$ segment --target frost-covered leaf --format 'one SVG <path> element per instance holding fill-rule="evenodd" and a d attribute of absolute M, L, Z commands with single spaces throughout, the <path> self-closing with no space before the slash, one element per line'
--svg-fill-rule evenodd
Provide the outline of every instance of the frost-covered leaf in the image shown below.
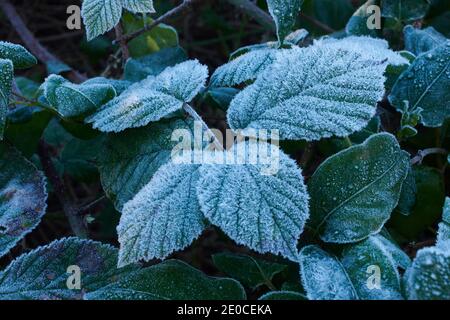
<path fill-rule="evenodd" d="M 397 268 L 397 264 L 390 252 L 390 247 L 386 247 L 386 240 L 380 236 L 372 236 L 362 242 L 346 248 L 343 253 L 342 264 L 351 280 L 356 291 L 361 299 L 368 300 L 398 300 L 402 299 L 400 284 L 400 276 Z M 378 275 L 381 278 L 377 279 Z"/>
<path fill-rule="evenodd" d="M 308 300 L 352 300 L 359 299 L 356 290 L 351 281 L 349 276 L 340 261 L 335 257 L 322 250 L 319 246 L 311 245 L 303 248 L 300 252 L 299 257 L 301 281 L 307 293 Z"/>
<path fill-rule="evenodd" d="M 389 97 L 391 104 L 400 111 L 405 110 L 404 105 L 406 100 L 409 104 L 409 111 L 421 110 L 421 121 L 425 126 L 432 127 L 437 127 L 441 126 L 446 118 L 450 116 L 450 40 L 447 40 L 445 44 L 419 56 L 403 74 L 398 79 Z"/>
<path fill-rule="evenodd" d="M 210 86 L 215 87 L 230 87 L 238 85 L 254 79 L 273 63 L 277 52 L 277 50 L 275 49 L 266 48 L 268 49 L 253 50 L 240 56 L 224 65 L 220 66 L 214 73 L 211 78 Z"/>
<path fill-rule="evenodd" d="M 8 111 L 9 99 L 11 93 L 13 78 L 14 77 L 13 70 L 13 65 L 10 60 L 0 59 L 0 140 L 3 140 L 4 131 L 6 123 L 6 116 Z"/>
<path fill-rule="evenodd" d="M 124 75 L 125 79 L 133 82 L 142 80 L 150 75 L 155 76 L 159 74 L 166 68 L 178 64 L 188 59 L 185 52 L 182 48 L 178 47 L 173 48 L 167 48 L 152 54 L 142 57 L 134 59 L 129 59 L 125 66 Z"/>
<path fill-rule="evenodd" d="M 303 295 L 300 293 L 292 291 L 271 291 L 261 296 L 258 300 L 284 300 L 282 301 L 291 300 L 307 300 L 307 297 Z"/>
<path fill-rule="evenodd" d="M 409 61 L 398 53 L 391 50 L 387 41 L 383 39 L 379 39 L 366 36 L 350 36 L 342 39 L 328 38 L 324 38 L 315 42 L 316 45 L 324 45 L 338 49 L 347 50 L 358 53 L 366 57 L 367 59 L 377 61 L 387 61 L 388 64 L 394 66 L 409 65 Z"/>
<path fill-rule="evenodd" d="M 426 14 L 428 10 L 430 5 L 428 0 L 381 0 L 382 14 L 383 17 L 394 18 L 401 21 L 410 21 L 417 20 L 423 18 Z"/>
<path fill-rule="evenodd" d="M 289 50 L 283 50 L 278 53 L 275 62 L 258 77 L 254 84 L 248 87 L 238 94 L 231 104 L 228 113 L 228 122 L 233 130 L 243 129 L 243 134 L 248 135 L 251 129 L 279 129 L 281 139 L 294 139 L 317 140 L 325 137 L 338 136 L 346 136 L 365 127 L 370 119 L 374 116 L 376 104 L 382 97 L 384 93 L 384 78 L 383 74 L 387 64 L 379 60 L 372 60 L 359 53 L 330 46 L 319 45 L 306 48 L 296 48 Z"/>
<path fill-rule="evenodd" d="M 155 13 L 154 5 L 153 4 L 153 0 L 122 0 L 122 6 L 126 9 L 134 13 Z"/>
<path fill-rule="evenodd" d="M 3 144 L 0 144 L 0 248 L 0 257 L 4 255 L 20 240 L 27 234 L 31 232 L 40 222 L 46 210 L 46 201 L 47 197 L 46 186 L 44 176 L 33 164 L 23 157 L 14 149 Z"/>
<path fill-rule="evenodd" d="M 350 19 L 347 23 L 345 30 L 348 35 L 361 36 L 371 36 L 376 37 L 378 33 L 378 29 L 369 29 L 368 24 L 370 17 L 375 13 L 370 10 L 371 6 L 378 5 L 379 0 L 367 0 L 362 6 L 358 8 Z"/>
<path fill-rule="evenodd" d="M 292 32 L 285 37 L 284 42 L 287 44 L 298 45 L 308 37 L 309 33 L 306 29 L 299 29 Z"/>
<path fill-rule="evenodd" d="M 408 255 L 404 252 L 392 238 L 387 230 L 383 229 L 380 233 L 370 237 L 380 242 L 384 250 L 390 254 L 393 260 L 396 267 L 405 270 L 411 265 L 411 260 Z"/>
<path fill-rule="evenodd" d="M 110 134 L 105 140 L 99 154 L 98 162 L 102 185 L 107 195 L 114 203 L 117 209 L 121 211 L 124 204 L 130 200 L 149 182 L 156 171 L 164 164 L 170 160 L 172 150 L 177 145 L 178 141 L 171 141 L 173 131 L 177 129 L 186 129 L 192 132 L 193 128 L 192 122 L 178 119 L 160 121 L 142 128 L 132 129 L 126 131 L 120 134 Z"/>
<path fill-rule="evenodd" d="M 124 205 L 120 222 L 117 229 L 120 246 L 118 266 L 123 266 L 141 260 L 148 261 L 155 258 L 163 259 L 175 251 L 183 249 L 190 245 L 202 232 L 206 226 L 200 207 L 196 192 L 199 178 L 199 165 L 168 163 L 158 169 L 148 184 L 130 201 Z"/>
<path fill-rule="evenodd" d="M 87 86 L 88 85 L 108 85 L 112 86 L 115 90 L 117 96 L 124 92 L 124 91 L 130 87 L 132 83 L 130 81 L 124 80 L 110 79 L 102 77 L 96 77 L 86 80 L 88 81 L 83 82 L 83 85 Z"/>
<path fill-rule="evenodd" d="M 46 80 L 43 86 L 45 96 L 50 105 L 56 109 L 61 116 L 69 118 L 74 117 L 80 117 L 89 114 L 98 109 L 104 104 L 116 96 L 116 92 L 113 86 L 107 83 L 95 82 L 92 83 L 74 84 L 60 76 L 56 75 L 51 75 Z"/>
<path fill-rule="evenodd" d="M 62 62 L 58 60 L 51 60 L 46 63 L 47 71 L 48 74 L 56 74 L 56 75 L 60 74 L 64 72 L 67 72 L 71 70 L 71 67 L 65 63 Z"/>
<path fill-rule="evenodd" d="M 441 45 L 445 44 L 447 38 L 437 31 L 432 27 L 430 27 L 423 29 L 417 29 L 410 25 L 406 25 L 403 31 L 404 33 L 405 49 L 410 52 L 411 52 L 417 56 L 425 52 L 432 50 Z"/>
<path fill-rule="evenodd" d="M 114 28 L 120 20 L 122 13 L 122 0 L 84 0 L 82 6 L 81 14 L 87 31 L 87 40 L 89 41 L 106 32 Z"/>
<path fill-rule="evenodd" d="M 411 266 L 406 272 L 404 277 L 405 289 L 408 299 L 415 300 L 450 300 L 450 241 L 442 242 L 439 247 L 432 247 L 419 250 Z"/>
<path fill-rule="evenodd" d="M 37 62 L 36 58 L 25 48 L 23 46 L 7 42 L 0 41 L 0 59 L 4 59 L 9 60 L 13 63 L 15 69 L 23 69 L 28 68 L 34 66 Z"/>
<path fill-rule="evenodd" d="M 175 260 L 169 260 L 158 264 L 138 271 L 131 274 L 122 280 L 86 295 L 86 299 L 91 300 L 244 300 L 246 296 L 245 292 L 241 285 L 235 280 L 223 278 L 215 278 L 207 276 L 200 271 L 192 267 L 181 261 Z"/>
<path fill-rule="evenodd" d="M 438 246 L 444 243 L 445 242 L 450 240 L 450 198 L 448 197 L 447 197 L 444 205 L 443 212 L 443 216 L 442 221 L 439 225 L 437 240 L 437 244 Z"/>
<path fill-rule="evenodd" d="M 409 168 L 408 174 L 403 183 L 399 200 L 397 208 L 397 211 L 404 215 L 408 215 L 412 212 L 414 205 L 416 201 L 417 187 L 416 182 L 412 168 Z"/>
<path fill-rule="evenodd" d="M 155 77 L 151 76 L 135 84 L 119 96 L 107 103 L 97 112 L 85 120 L 89 123 L 92 123 L 94 128 L 104 132 L 119 132 L 129 128 L 143 127 L 149 123 L 157 121 L 182 108 L 183 104 L 192 100 L 204 86 L 208 75 L 207 67 L 202 65 L 196 60 L 191 60 L 179 64 L 173 67 L 168 67 L 161 73 Z"/>
<path fill-rule="evenodd" d="M 391 134 L 382 133 L 370 137 L 364 144 L 351 147 L 329 158 L 319 167 L 310 180 L 308 187 L 311 197 L 311 217 L 310 224 L 320 236 L 323 241 L 337 243 L 349 243 L 359 241 L 379 232 L 391 215 L 399 200 L 402 184 L 406 177 L 410 166 L 408 153 L 401 150 L 396 140 Z"/>
<path fill-rule="evenodd" d="M 116 269 L 117 257 L 117 249 L 110 246 L 88 240 L 83 240 L 76 238 L 66 238 L 52 242 L 46 246 L 38 248 L 17 258 L 5 270 L 0 273 L 0 300 L 9 300 L 36 299 L 41 300 L 82 299 L 85 292 L 96 290 L 116 281 L 136 268 L 135 265 L 120 269 Z M 81 273 L 81 290 L 69 289 L 67 285 L 67 280 L 72 273 L 67 273 L 68 266 L 79 266 Z"/>
<path fill-rule="evenodd" d="M 293 28 L 300 10 L 302 4 L 304 0 L 267 0 L 268 9 L 275 22 L 276 26 L 279 43 L 281 44 L 287 35 L 291 32 Z"/>
<path fill-rule="evenodd" d="M 296 262 L 298 253 L 296 247 L 298 239 L 303 230 L 305 222 L 309 215 L 308 208 L 308 196 L 301 172 L 296 163 L 278 149 L 264 144 L 249 143 L 248 145 L 242 142 L 232 147 L 225 155 L 228 159 L 233 157 L 236 151 L 242 164 L 210 165 L 203 165 L 200 170 L 201 175 L 198 187 L 198 194 L 203 213 L 214 224 L 218 226 L 229 236 L 238 243 L 249 247 L 257 252 L 279 254 Z M 248 160 L 256 155 L 258 149 L 258 157 L 262 154 L 264 148 L 268 148 L 266 157 L 258 162 Z M 267 161 L 276 167 L 267 169 Z M 272 170 L 269 175 L 266 170 Z M 278 150 L 279 156 L 274 155 Z"/>
<path fill-rule="evenodd" d="M 262 285 L 270 283 L 275 275 L 276 275 L 287 269 L 287 265 L 280 264 L 275 262 L 271 262 L 246 255 L 242 255 L 227 253 L 220 253 L 212 256 L 214 264 L 220 271 L 237 280 L 249 288 L 255 289 Z"/>

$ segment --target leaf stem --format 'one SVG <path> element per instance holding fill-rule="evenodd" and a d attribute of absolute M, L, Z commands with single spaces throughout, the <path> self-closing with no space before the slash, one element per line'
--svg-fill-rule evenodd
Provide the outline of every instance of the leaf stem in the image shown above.
<path fill-rule="evenodd" d="M 418 153 L 415 157 L 411 159 L 411 165 L 414 165 L 421 164 L 425 157 L 435 154 L 448 155 L 448 151 L 442 148 L 428 148 L 430 149 L 420 150 Z"/>

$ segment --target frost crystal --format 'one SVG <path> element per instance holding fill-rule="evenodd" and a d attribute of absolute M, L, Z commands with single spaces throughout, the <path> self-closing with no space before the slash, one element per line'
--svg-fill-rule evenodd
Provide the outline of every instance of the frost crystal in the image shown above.
<path fill-rule="evenodd" d="M 201 233 L 205 227 L 204 219 L 200 209 L 196 193 L 196 189 L 199 177 L 199 165 L 184 165 L 168 163 L 159 169 L 148 184 L 130 201 L 124 205 L 121 219 L 117 229 L 120 245 L 118 266 L 123 266 L 140 260 L 163 259 L 173 252 L 184 248 L 191 244 Z"/>
<path fill-rule="evenodd" d="M 280 152 L 279 172 L 274 175 L 261 175 L 261 166 L 249 164 L 233 165 L 203 165 L 200 171 L 201 175 L 198 185 L 198 195 L 202 210 L 206 217 L 214 224 L 218 226 L 235 241 L 261 253 L 269 252 L 275 254 L 279 254 L 293 261 L 297 261 L 298 252 L 296 247 L 298 239 L 303 230 L 304 225 L 309 215 L 308 204 L 308 194 L 304 185 L 301 173 L 295 162 Z M 227 152 L 231 155 L 243 145 L 238 144 Z"/>
<path fill-rule="evenodd" d="M 182 107 L 185 102 L 190 102 L 200 91 L 205 85 L 208 74 L 207 67 L 202 65 L 196 60 L 191 60 L 179 64 L 173 67 L 166 68 L 163 72 L 156 76 L 150 76 L 140 82 L 135 84 L 120 95 L 105 105 L 97 112 L 85 120 L 89 123 L 92 123 L 94 128 L 104 132 L 119 132 L 129 128 L 141 127 L 146 125 L 151 122 L 157 121 Z"/>
<path fill-rule="evenodd" d="M 387 64 L 382 61 L 371 59 L 361 53 L 332 46 L 317 45 L 306 48 L 297 48 L 279 51 L 274 63 L 259 76 L 253 85 L 249 86 L 235 97 L 230 106 L 228 114 L 228 122 L 233 130 L 243 129 L 243 134 L 248 135 L 250 129 L 279 129 L 281 139 L 293 139 L 318 140 L 325 137 L 338 136 L 346 136 L 365 127 L 370 119 L 374 116 L 376 104 L 383 97 L 385 79 L 383 75 Z"/>

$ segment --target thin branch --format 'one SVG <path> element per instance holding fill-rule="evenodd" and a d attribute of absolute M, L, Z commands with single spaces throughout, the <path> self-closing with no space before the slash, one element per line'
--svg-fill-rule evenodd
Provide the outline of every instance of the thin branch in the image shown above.
<path fill-rule="evenodd" d="M 50 62 L 55 62 L 62 63 L 62 61 L 46 49 L 35 37 L 27 27 L 13 5 L 7 0 L 0 0 L 0 7 L 24 43 L 25 45 L 42 63 L 47 64 Z M 71 70 L 68 74 L 69 79 L 75 82 L 84 82 L 87 78 L 75 70 Z"/>
<path fill-rule="evenodd" d="M 430 149 L 420 150 L 418 153 L 415 157 L 411 159 L 411 165 L 414 165 L 421 164 L 425 157 L 435 154 L 448 155 L 448 151 L 442 148 L 428 148 Z"/>
<path fill-rule="evenodd" d="M 222 144 L 218 139 L 217 137 L 211 130 L 201 117 L 189 104 L 185 103 L 184 102 L 183 108 L 194 120 L 200 122 L 204 131 L 213 139 L 213 142 L 215 146 L 218 151 L 223 151 L 224 149 L 223 145 Z"/>
<path fill-rule="evenodd" d="M 237 8 L 241 11 L 252 17 L 256 21 L 260 24 L 267 29 L 275 32 L 276 31 L 274 22 L 271 16 L 263 10 L 259 8 L 256 4 L 250 1 L 246 0 L 227 0 L 229 3 Z"/>
<path fill-rule="evenodd" d="M 81 238 L 87 238 L 88 234 L 88 231 L 84 223 L 83 217 L 77 213 L 79 212 L 69 194 L 68 194 L 65 186 L 58 174 L 50 155 L 49 147 L 42 139 L 38 146 L 38 155 L 42 164 L 43 171 L 51 183 L 55 194 L 58 199 L 67 218 L 70 226 L 75 235 Z"/>
<path fill-rule="evenodd" d="M 78 214 L 82 215 L 83 214 L 96 206 L 104 200 L 106 199 L 106 195 L 103 195 L 97 199 L 85 205 L 78 210 Z"/>
<path fill-rule="evenodd" d="M 115 42 L 123 42 L 127 43 L 134 38 L 152 29 L 162 23 L 175 16 L 183 13 L 189 9 L 193 3 L 200 0 L 184 0 L 183 3 L 169 11 L 155 20 L 150 24 L 141 29 L 131 33 L 118 38 Z"/>
<path fill-rule="evenodd" d="M 116 40 L 119 44 L 121 49 L 122 57 L 122 61 L 125 63 L 128 59 L 130 56 L 130 54 L 127 46 L 127 42 L 123 40 L 123 29 L 121 23 L 119 22 L 116 26 L 115 28 Z"/>

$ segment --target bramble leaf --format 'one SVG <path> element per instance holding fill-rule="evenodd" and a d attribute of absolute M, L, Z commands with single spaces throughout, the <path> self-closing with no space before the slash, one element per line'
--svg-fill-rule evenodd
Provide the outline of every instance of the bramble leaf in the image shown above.
<path fill-rule="evenodd" d="M 15 69 L 24 69 L 29 68 L 37 64 L 37 60 L 27 49 L 20 45 L 2 41 L 0 41 L 0 59 L 10 60 L 13 64 Z"/>
<path fill-rule="evenodd" d="M 408 153 L 401 150 L 396 140 L 392 135 L 385 133 L 370 136 L 365 143 L 347 149 L 329 158 L 319 167 L 310 180 L 308 186 L 311 197 L 311 217 L 310 224 L 325 242 L 340 243 L 349 243 L 359 241 L 379 232 L 391 215 L 399 200 L 402 184 L 406 177 L 410 166 Z"/>
<path fill-rule="evenodd" d="M 155 11 L 153 3 L 153 0 L 122 0 L 122 6 L 126 9 L 134 13 L 154 13 Z"/>
<path fill-rule="evenodd" d="M 195 97 L 204 86 L 208 75 L 207 67 L 202 65 L 196 60 L 191 60 L 179 64 L 173 67 L 168 67 L 161 73 L 155 77 L 151 76 L 134 85 L 117 97 L 106 104 L 98 111 L 87 119 L 86 122 L 92 123 L 94 128 L 104 132 L 119 132 L 129 128 L 143 127 L 149 123 L 157 121 L 177 110 L 181 109 L 184 103 L 189 102 Z"/>
<path fill-rule="evenodd" d="M 233 158 L 235 152 L 244 154 L 239 165 L 230 164 L 222 165 L 203 165 L 200 170 L 200 180 L 198 184 L 198 194 L 201 207 L 204 214 L 214 225 L 218 226 L 235 241 L 256 251 L 262 253 L 268 252 L 281 255 L 296 262 L 298 253 L 296 247 L 298 239 L 303 230 L 305 222 L 309 215 L 308 204 L 309 197 L 303 182 L 301 172 L 294 161 L 280 151 L 274 146 L 269 147 L 265 144 L 247 143 L 239 143 L 226 152 L 225 159 Z M 248 160 L 256 155 L 258 148 L 260 156 L 262 149 L 267 147 L 271 149 L 271 153 L 258 164 L 254 164 Z M 271 174 L 263 175 L 264 163 L 269 163 L 278 167 L 270 168 Z M 274 155 L 278 150 L 279 156 Z"/>
<path fill-rule="evenodd" d="M 112 86 L 105 81 L 105 83 L 99 82 L 90 82 L 88 81 L 82 84 L 74 84 L 60 76 L 56 75 L 50 75 L 42 86 L 44 90 L 44 94 L 50 105 L 56 109 L 61 116 L 66 118 L 81 117 L 91 113 L 116 96 L 116 92 L 113 86 Z"/>
<path fill-rule="evenodd" d="M 83 0 L 81 13 L 87 33 L 87 40 L 89 41 L 106 32 L 114 28 L 120 20 L 122 13 L 122 0 Z"/>
<path fill-rule="evenodd" d="M 383 17 L 394 18 L 401 21 L 410 21 L 417 20 L 423 18 L 426 14 L 430 6 L 429 1 L 425 0 L 381 0 L 382 14 Z"/>
<path fill-rule="evenodd" d="M 117 250 L 111 246 L 92 241 L 75 238 L 64 238 L 53 242 L 46 246 L 38 248 L 17 258 L 4 270 L 0 274 L 0 300 L 50 300 L 71 299 L 80 300 L 86 292 L 93 291 L 116 281 L 136 268 L 136 266 L 130 266 L 126 268 L 116 269 L 117 257 Z M 81 274 L 81 289 L 69 289 L 67 282 L 72 271 L 68 271 L 69 266 L 79 266 Z"/>
<path fill-rule="evenodd" d="M 3 140 L 3 138 L 6 122 L 6 116 L 8 111 L 9 99 L 11 93 L 14 74 L 13 73 L 13 63 L 9 60 L 0 59 L 0 140 Z"/>
<path fill-rule="evenodd" d="M 411 266 L 407 271 L 404 276 L 405 289 L 408 299 L 413 300 L 450 300 L 450 241 L 445 241 L 438 246 L 426 248 L 419 250 Z"/>
<path fill-rule="evenodd" d="M 251 129 L 279 129 L 281 139 L 293 139 L 318 140 L 325 137 L 338 136 L 347 136 L 352 133 L 363 129 L 374 115 L 376 103 L 381 99 L 384 93 L 384 72 L 387 64 L 382 61 L 371 59 L 359 53 L 331 46 L 317 45 L 307 48 L 296 48 L 289 50 L 283 50 L 278 53 L 275 62 L 258 77 L 254 84 L 241 91 L 231 103 L 228 113 L 228 122 L 233 130 L 243 129 L 242 134 L 249 135 Z"/>
<path fill-rule="evenodd" d="M 427 52 L 438 47 L 446 42 L 447 38 L 437 31 L 432 27 L 421 29 L 417 29 L 410 25 L 406 25 L 403 31 L 404 34 L 405 48 L 407 51 L 411 52 L 417 56 L 425 52 Z"/>
<path fill-rule="evenodd" d="M 409 103 L 409 111 L 421 110 L 421 121 L 425 126 L 432 127 L 437 127 L 441 126 L 446 118 L 450 116 L 450 85 L 450 39 L 446 43 L 418 57 L 403 74 L 399 78 L 393 88 L 389 98 L 392 105 L 403 113 L 405 101 Z"/>
<path fill-rule="evenodd" d="M 119 134 L 111 134 L 107 136 L 98 155 L 98 163 L 102 185 L 107 195 L 114 203 L 116 208 L 121 211 L 124 204 L 133 198 L 151 179 L 154 174 L 161 166 L 169 161 L 171 156 L 172 151 L 178 142 L 171 139 L 173 131 L 177 129 L 185 129 L 192 133 L 193 125 L 191 121 L 176 119 L 171 120 L 166 120 L 151 124 L 143 128 L 131 129 Z"/>
<path fill-rule="evenodd" d="M 0 257 L 6 254 L 20 240 L 27 234 L 31 232 L 40 222 L 46 210 L 46 201 L 47 197 L 46 184 L 44 176 L 31 162 L 21 156 L 17 150 L 0 143 L 0 250 Z"/>
<path fill-rule="evenodd" d="M 199 176 L 199 165 L 187 164 L 186 165 L 169 163 L 158 169 L 148 184 L 130 201 L 124 205 L 120 222 L 117 228 L 120 246 L 118 267 L 142 260 L 148 261 L 155 258 L 162 259 L 166 257 L 174 251 L 183 249 L 191 244 L 202 232 L 206 226 L 196 194 Z"/>
<path fill-rule="evenodd" d="M 179 260 L 169 260 L 161 263 L 132 273 L 124 279 L 86 295 L 86 300 L 244 300 L 246 296 L 244 289 L 237 281 L 231 279 L 221 278 L 215 278 L 207 276 L 198 270 Z"/>
<path fill-rule="evenodd" d="M 274 276 L 287 269 L 287 265 L 285 265 L 256 258 L 246 255 L 242 255 L 227 253 L 219 253 L 212 256 L 214 264 L 219 270 L 231 277 L 239 281 L 246 286 L 255 289 L 262 285 L 270 283 Z"/>
<path fill-rule="evenodd" d="M 273 63 L 277 52 L 277 49 L 265 48 L 264 49 L 254 50 L 248 52 L 240 56 L 224 65 L 220 66 L 214 73 L 211 78 L 210 86 L 215 87 L 232 87 L 254 79 Z"/>

